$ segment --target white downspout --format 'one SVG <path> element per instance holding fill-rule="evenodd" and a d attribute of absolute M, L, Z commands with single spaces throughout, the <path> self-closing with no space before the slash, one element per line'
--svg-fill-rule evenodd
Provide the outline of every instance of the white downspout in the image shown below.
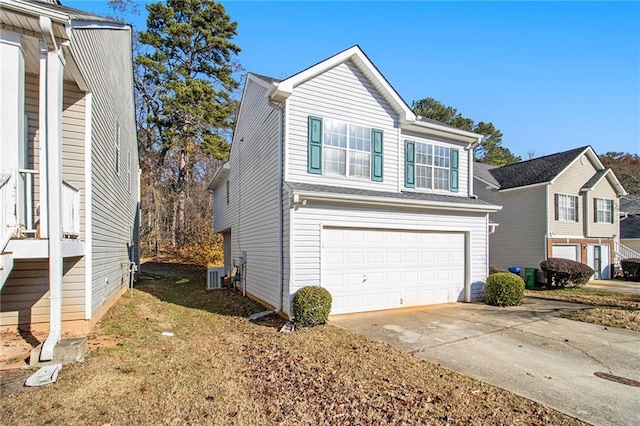
<path fill-rule="evenodd" d="M 40 361 L 48 361 L 53 359 L 54 349 L 61 337 L 62 307 L 62 280 L 63 272 L 61 214 L 61 197 L 62 175 L 61 158 L 63 90 L 63 77 L 64 61 L 61 50 L 55 41 L 50 18 L 40 16 L 40 25 L 42 33 L 47 44 L 46 61 L 46 99 L 41 99 L 45 104 L 46 135 L 41 135 L 41 142 L 45 139 L 46 147 L 47 161 L 46 165 L 48 202 L 46 206 L 48 213 L 49 274 L 50 302 L 50 328 L 49 335 L 43 345 L 40 356 Z"/>
<path fill-rule="evenodd" d="M 90 321 L 92 314 L 92 297 L 93 275 L 92 230 L 92 133 L 92 93 L 88 93 L 85 97 L 85 189 L 85 233 L 84 231 L 86 249 L 85 254 L 85 319 Z"/>
<path fill-rule="evenodd" d="M 478 197 L 474 193 L 473 189 L 474 175 L 474 151 L 475 147 L 479 145 L 482 141 L 482 137 L 479 137 L 477 141 L 471 144 L 468 148 L 468 161 L 469 165 L 468 170 L 468 197 L 474 199 Z"/>

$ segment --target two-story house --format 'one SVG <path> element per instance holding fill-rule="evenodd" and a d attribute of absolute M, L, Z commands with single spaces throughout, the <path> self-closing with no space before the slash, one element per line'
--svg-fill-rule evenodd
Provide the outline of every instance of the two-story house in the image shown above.
<path fill-rule="evenodd" d="M 246 294 L 285 316 L 290 314 L 291 297 L 303 286 L 318 285 L 326 288 L 333 296 L 332 314 L 474 300 L 481 297 L 488 268 L 488 214 L 500 208 L 478 199 L 472 193 L 473 148 L 483 136 L 417 117 L 357 45 L 281 81 L 251 73 L 247 75 L 228 163 L 218 170 L 209 187 L 214 193 L 214 230 L 224 236 L 224 259 L 227 272 L 236 264 L 241 272 L 240 285 Z"/>
<path fill-rule="evenodd" d="M 68 330 L 87 331 L 129 286 L 131 263 L 137 261 L 138 219 L 138 159 L 133 92 L 132 27 L 116 21 L 62 6 L 55 0 L 0 0 L 0 273 L 0 327 L 50 331 L 41 353 L 41 360 L 50 359 L 61 334 Z"/>
<path fill-rule="evenodd" d="M 600 279 L 612 278 L 616 252 L 619 248 L 619 196 L 626 194 L 612 170 L 604 167 L 591 146 L 586 146 L 501 167 L 475 163 L 475 192 L 481 199 L 502 205 L 504 209 L 491 215 L 491 220 L 500 224 L 491 236 L 490 253 L 490 263 L 500 268 L 517 267 L 539 268 L 540 262 L 550 257 L 566 258 L 587 264 L 595 270 L 594 277 Z"/>

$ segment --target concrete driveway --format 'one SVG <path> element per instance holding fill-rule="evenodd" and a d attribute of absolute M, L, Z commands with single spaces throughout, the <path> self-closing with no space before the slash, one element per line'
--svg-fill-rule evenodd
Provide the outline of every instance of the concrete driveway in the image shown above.
<path fill-rule="evenodd" d="M 640 295 L 640 282 L 625 281 L 617 280 L 591 280 L 584 286 L 587 288 L 604 291 L 628 294 L 635 295 Z"/>
<path fill-rule="evenodd" d="M 526 299 L 520 307 L 497 308 L 478 303 L 470 304 L 451 304 L 418 308 L 336 316 L 330 318 L 331 324 L 362 334 L 469 376 L 547 405 L 559 411 L 595 425 L 640 425 L 640 388 L 629 381 L 640 382 L 640 333 L 590 324 L 559 318 L 560 314 L 586 308 L 586 306 L 538 299 Z M 598 377 L 593 373 L 604 373 L 628 379 L 627 384 Z"/>

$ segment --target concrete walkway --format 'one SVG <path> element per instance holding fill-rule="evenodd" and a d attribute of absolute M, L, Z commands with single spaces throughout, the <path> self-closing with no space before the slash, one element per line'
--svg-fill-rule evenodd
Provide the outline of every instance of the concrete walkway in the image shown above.
<path fill-rule="evenodd" d="M 640 333 L 563 319 L 558 316 L 586 306 L 538 299 L 526 299 L 522 306 L 504 308 L 492 307 L 482 304 L 454 304 L 330 317 L 330 323 L 387 343 L 466 375 L 542 403 L 557 410 L 595 425 L 640 425 L 640 387 L 600 378 L 594 373 L 606 373 L 640 383 Z"/>
<path fill-rule="evenodd" d="M 625 281 L 619 280 L 591 280 L 584 286 L 587 288 L 598 290 L 628 294 L 636 295 L 640 295 L 640 282 Z"/>

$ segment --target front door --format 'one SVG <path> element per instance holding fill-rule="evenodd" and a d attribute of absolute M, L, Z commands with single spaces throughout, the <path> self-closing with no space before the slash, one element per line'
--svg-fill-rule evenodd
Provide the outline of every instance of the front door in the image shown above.
<path fill-rule="evenodd" d="M 593 279 L 610 279 L 611 277 L 609 259 L 609 245 L 589 245 L 587 252 L 587 263 L 594 271 Z"/>

